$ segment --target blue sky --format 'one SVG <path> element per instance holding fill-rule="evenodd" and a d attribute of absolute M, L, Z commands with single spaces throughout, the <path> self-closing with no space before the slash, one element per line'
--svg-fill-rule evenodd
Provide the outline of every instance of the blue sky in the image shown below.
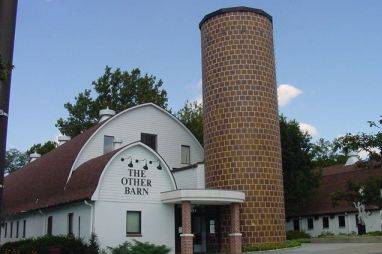
<path fill-rule="evenodd" d="M 91 82 L 101 75 L 106 65 L 129 70 L 135 67 L 161 78 L 168 93 L 170 106 L 177 111 L 186 101 L 200 98 L 201 63 L 200 54 L 200 36 L 198 24 L 204 15 L 219 8 L 242 5 L 263 9 L 273 16 L 278 85 L 282 85 L 280 91 L 280 112 L 315 129 L 315 137 L 333 138 L 348 132 L 369 131 L 366 121 L 375 119 L 382 114 L 382 42 L 381 23 L 382 1 L 286 1 L 282 0 L 246 1 L 220 1 L 190 0 L 186 1 L 70 0 L 19 0 L 12 84 L 8 138 L 8 148 L 28 149 L 32 144 L 54 139 L 59 134 L 54 125 L 57 119 L 67 116 L 63 104 L 74 99 L 79 92 L 91 86 Z"/>

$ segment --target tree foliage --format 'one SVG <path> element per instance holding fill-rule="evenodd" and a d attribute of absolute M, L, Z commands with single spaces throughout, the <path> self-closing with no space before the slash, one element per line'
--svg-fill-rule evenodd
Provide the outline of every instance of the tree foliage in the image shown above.
<path fill-rule="evenodd" d="M 44 143 L 35 144 L 25 152 L 22 152 L 16 149 L 9 149 L 6 153 L 6 158 L 5 171 L 4 169 L 5 174 L 9 174 L 12 173 L 26 165 L 29 161 L 29 158 L 30 154 L 37 153 L 41 155 L 43 155 L 49 152 L 57 147 L 57 143 L 53 141 L 48 141 Z"/>
<path fill-rule="evenodd" d="M 329 141 L 322 138 L 321 138 L 312 146 L 313 162 L 313 167 L 316 168 L 323 168 L 328 167 L 334 165 L 342 165 L 346 163 L 347 159 L 347 155 L 335 149 L 335 145 L 334 143 Z"/>
<path fill-rule="evenodd" d="M 29 155 L 26 153 L 20 152 L 19 150 L 15 149 L 9 149 L 6 153 L 5 164 L 4 173 L 6 174 L 10 174 L 14 172 L 28 163 L 29 159 Z"/>
<path fill-rule="evenodd" d="M 195 102 L 186 102 L 185 106 L 176 113 L 176 115 L 183 124 L 189 129 L 202 145 L 203 145 L 203 105 L 199 103 Z"/>
<path fill-rule="evenodd" d="M 284 181 L 284 188 L 286 208 L 289 212 L 302 206 L 314 193 L 315 189 L 320 185 L 321 175 L 319 170 L 315 170 L 313 160 L 314 156 L 313 151 L 313 145 L 311 141 L 311 137 L 306 133 L 301 132 L 298 122 L 294 120 L 287 120 L 284 116 L 280 116 L 280 127 L 282 151 L 282 162 Z"/>
<path fill-rule="evenodd" d="M 108 107 L 118 112 L 140 104 L 151 102 L 167 110 L 168 104 L 167 92 L 162 88 L 163 84 L 162 80 L 157 80 L 155 76 L 146 74 L 142 76 L 140 70 L 136 68 L 130 71 L 123 71 L 118 68 L 113 71 L 110 67 L 106 66 L 104 74 L 92 83 L 93 90 L 96 95 L 92 96 L 92 90 L 87 89 L 76 96 L 74 105 L 69 102 L 64 105 L 70 115 L 65 119 L 61 118 L 57 121 L 56 125 L 62 134 L 73 137 L 81 133 L 95 124 L 98 120 L 99 109 L 100 110 Z"/>
<path fill-rule="evenodd" d="M 332 194 L 331 199 L 332 197 L 333 206 L 337 206 L 341 201 L 346 201 L 349 205 L 353 206 L 353 202 L 359 202 L 367 206 L 375 206 L 382 210 L 382 198 L 381 194 L 382 184 L 382 177 L 373 177 L 375 178 L 370 178 L 366 181 L 362 181 L 358 182 L 350 181 L 348 182 L 345 190 L 338 191 Z M 360 192 L 361 188 L 363 191 L 363 193 Z"/>
<path fill-rule="evenodd" d="M 335 142 L 335 147 L 337 150 L 341 150 L 345 153 L 352 151 L 365 151 L 368 153 L 370 161 L 378 161 L 380 162 L 382 158 L 382 115 L 381 119 L 376 122 L 374 121 L 368 121 L 369 126 L 377 130 L 375 133 L 371 134 L 366 133 L 362 132 L 362 133 L 353 134 L 349 133 L 344 136 L 337 138 Z"/>
<path fill-rule="evenodd" d="M 358 166 L 374 167 L 378 167 L 382 170 L 381 166 L 382 156 L 382 115 L 381 119 L 376 122 L 374 121 L 368 121 L 369 126 L 377 130 L 376 133 L 370 134 L 365 133 L 351 134 L 349 133 L 335 140 L 335 145 L 336 149 L 341 150 L 347 153 L 351 151 L 367 151 L 369 158 Z M 382 199 L 381 195 L 382 183 L 382 177 L 376 177 L 366 180 L 368 181 L 352 182 L 348 182 L 345 190 L 340 191 L 333 193 L 332 197 L 333 205 L 338 205 L 339 202 L 344 201 L 353 204 L 353 202 L 360 202 L 365 205 L 373 205 L 382 209 Z M 359 191 L 362 187 L 363 191 L 363 195 L 361 195 Z"/>
<path fill-rule="evenodd" d="M 42 143 L 35 144 L 29 149 L 28 149 L 26 153 L 29 155 L 35 153 L 39 153 L 37 154 L 43 155 L 49 152 L 57 147 L 57 143 L 53 141 L 47 141 L 47 142 L 40 144 Z"/>

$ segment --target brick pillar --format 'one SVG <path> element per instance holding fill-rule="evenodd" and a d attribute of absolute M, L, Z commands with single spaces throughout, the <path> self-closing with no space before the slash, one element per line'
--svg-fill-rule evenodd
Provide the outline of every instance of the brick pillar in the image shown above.
<path fill-rule="evenodd" d="M 240 204 L 236 203 L 232 203 L 230 207 L 230 220 L 231 224 L 229 238 L 230 250 L 230 254 L 241 254 L 242 252 L 242 235 L 240 232 Z"/>
<path fill-rule="evenodd" d="M 181 239 L 181 254 L 193 254 L 193 236 L 194 236 L 191 231 L 191 203 L 188 201 L 183 201 L 182 204 L 182 234 L 180 235 Z"/>

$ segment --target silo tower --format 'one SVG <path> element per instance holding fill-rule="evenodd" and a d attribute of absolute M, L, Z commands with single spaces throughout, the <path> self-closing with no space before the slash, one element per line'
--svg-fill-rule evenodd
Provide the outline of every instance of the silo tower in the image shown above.
<path fill-rule="evenodd" d="M 282 169 L 280 137 L 273 38 L 272 17 L 262 10 L 245 7 L 235 7 L 218 10 L 205 16 L 200 24 L 201 36 L 203 84 L 205 162 L 206 170 L 206 182 L 208 188 L 227 189 L 244 191 L 247 199 L 241 208 L 241 231 L 243 235 L 243 244 L 252 244 L 270 242 L 280 242 L 285 240 L 285 220 Z"/>

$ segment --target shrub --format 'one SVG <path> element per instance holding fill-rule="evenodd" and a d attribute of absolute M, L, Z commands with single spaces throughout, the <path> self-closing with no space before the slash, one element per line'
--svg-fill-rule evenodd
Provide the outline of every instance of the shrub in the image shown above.
<path fill-rule="evenodd" d="M 331 237 L 335 236 L 335 234 L 331 232 L 323 231 L 325 232 L 322 232 L 319 236 L 318 234 L 318 238 L 322 238 Z"/>
<path fill-rule="evenodd" d="M 311 238 L 311 236 L 309 234 L 302 231 L 288 231 L 287 230 L 286 235 L 287 240 L 304 239 Z"/>
<path fill-rule="evenodd" d="M 297 247 L 301 246 L 301 243 L 298 241 L 292 240 L 288 241 L 290 240 L 287 241 L 282 243 L 268 243 L 252 245 L 248 245 L 243 247 L 243 252 L 261 251 L 268 250 L 279 249 L 288 248 Z"/>
<path fill-rule="evenodd" d="M 382 231 L 372 231 L 374 232 L 370 232 L 366 233 L 366 236 L 382 236 Z"/>
<path fill-rule="evenodd" d="M 91 237 L 89 241 L 88 248 L 86 254 L 99 254 L 100 252 L 100 248 L 98 242 L 98 240 L 96 234 L 92 233 Z"/>
<path fill-rule="evenodd" d="M 1 254 L 15 253 L 20 254 L 28 254 L 33 253 L 44 254 L 48 254 L 50 248 L 55 247 L 60 248 L 62 254 L 93 254 L 92 252 L 88 252 L 90 247 L 80 239 L 76 238 L 72 236 L 43 236 L 43 237 L 27 239 L 15 242 L 8 242 L 1 246 L 0 251 Z"/>
<path fill-rule="evenodd" d="M 163 245 L 157 245 L 146 242 L 141 242 L 134 240 L 134 242 L 133 243 L 127 242 L 124 243 L 115 248 L 108 248 L 110 249 L 112 254 L 165 254 L 169 253 L 170 249 L 167 246 Z"/>

